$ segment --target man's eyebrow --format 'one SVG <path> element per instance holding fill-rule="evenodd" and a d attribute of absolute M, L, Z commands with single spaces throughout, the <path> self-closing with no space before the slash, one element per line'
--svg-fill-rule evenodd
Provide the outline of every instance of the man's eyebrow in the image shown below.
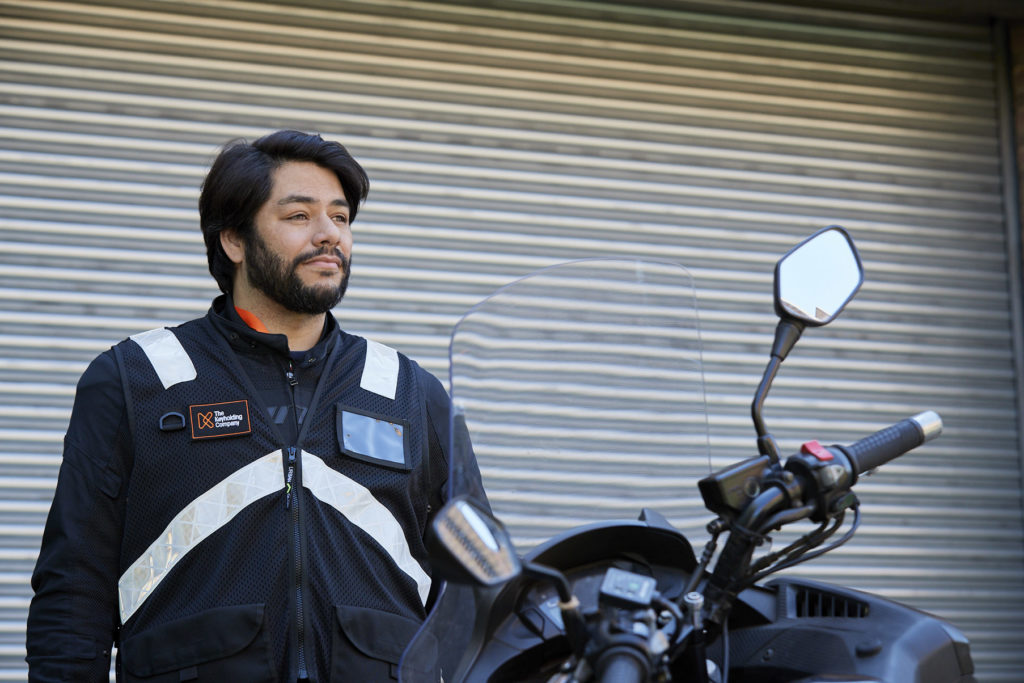
<path fill-rule="evenodd" d="M 317 203 L 316 199 L 309 196 L 296 194 L 292 194 L 284 197 L 276 202 L 280 206 L 294 203 L 311 204 Z M 338 198 L 333 200 L 328 204 L 331 206 L 339 206 L 348 207 L 349 205 L 347 201 L 343 198 Z"/>

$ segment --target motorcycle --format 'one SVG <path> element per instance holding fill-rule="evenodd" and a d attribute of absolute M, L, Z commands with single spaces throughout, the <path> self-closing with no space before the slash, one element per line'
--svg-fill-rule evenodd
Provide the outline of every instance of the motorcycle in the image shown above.
<path fill-rule="evenodd" d="M 502 289 L 470 311 L 456 326 L 450 347 L 452 402 L 449 498 L 428 529 L 432 567 L 446 585 L 399 664 L 399 681 L 532 681 L 552 683 L 679 681 L 695 683 L 975 683 L 969 643 L 959 629 L 935 617 L 874 595 L 789 574 L 769 576 L 837 549 L 851 538 L 860 523 L 860 505 L 852 487 L 877 468 L 940 434 L 943 422 L 929 410 L 845 446 L 808 441 L 785 460 L 761 413 L 778 368 L 806 329 L 832 322 L 863 283 L 863 266 L 847 231 L 830 225 L 793 248 L 776 264 L 774 298 L 779 319 L 769 361 L 751 406 L 759 455 L 702 475 L 697 482 L 703 505 L 715 517 L 706 527 L 710 537 L 698 559 L 686 537 L 667 518 L 694 519 L 693 500 L 677 495 L 687 467 L 708 459 L 708 435 L 696 301 L 690 275 L 678 265 L 663 261 L 586 260 L 546 269 Z M 554 534 L 519 557 L 505 525 L 492 514 L 492 503 L 522 540 Z M 607 514 L 634 506 L 643 508 L 638 520 L 604 519 Z M 480 471 L 487 484 L 487 495 L 479 489 Z"/>

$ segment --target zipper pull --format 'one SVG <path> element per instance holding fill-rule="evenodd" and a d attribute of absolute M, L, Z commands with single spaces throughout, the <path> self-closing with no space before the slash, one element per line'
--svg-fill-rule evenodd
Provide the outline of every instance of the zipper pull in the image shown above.
<path fill-rule="evenodd" d="M 292 483 L 294 475 L 294 471 L 296 458 L 296 450 L 294 446 L 288 448 L 288 468 L 285 482 L 286 484 L 286 509 L 289 509 L 292 495 Z"/>
<path fill-rule="evenodd" d="M 295 387 L 299 383 L 295 375 L 294 370 L 293 362 L 289 360 L 289 365 L 287 370 L 285 374 L 290 386 Z"/>

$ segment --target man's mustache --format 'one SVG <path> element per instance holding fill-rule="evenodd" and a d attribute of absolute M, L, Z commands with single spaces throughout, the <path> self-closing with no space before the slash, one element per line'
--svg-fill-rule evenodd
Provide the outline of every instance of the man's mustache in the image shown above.
<path fill-rule="evenodd" d="M 320 247 L 320 248 L 311 250 L 300 255 L 293 260 L 292 269 L 296 268 L 300 265 L 315 258 L 327 255 L 336 257 L 340 261 L 343 272 L 347 273 L 350 265 L 350 259 L 346 258 L 339 248 Z"/>

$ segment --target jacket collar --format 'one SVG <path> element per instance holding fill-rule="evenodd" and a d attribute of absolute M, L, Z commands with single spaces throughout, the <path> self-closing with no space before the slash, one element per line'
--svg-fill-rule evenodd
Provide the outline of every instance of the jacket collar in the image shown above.
<path fill-rule="evenodd" d="M 249 354 L 260 354 L 271 353 L 292 361 L 301 366 L 311 365 L 326 357 L 333 347 L 340 334 L 338 323 L 330 312 L 325 317 L 324 328 L 319 341 L 309 351 L 292 353 L 289 349 L 286 335 L 260 332 L 249 327 L 242 319 L 237 312 L 230 294 L 222 294 L 213 301 L 207 317 L 214 326 L 237 352 Z"/>

